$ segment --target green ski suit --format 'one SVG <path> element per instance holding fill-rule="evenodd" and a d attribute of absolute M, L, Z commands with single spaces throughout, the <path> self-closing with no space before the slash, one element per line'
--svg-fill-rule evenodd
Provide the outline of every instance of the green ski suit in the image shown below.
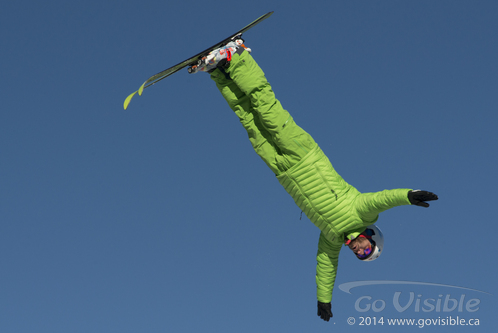
<path fill-rule="evenodd" d="M 225 70 L 216 69 L 211 75 L 218 88 L 247 131 L 250 140 L 255 151 L 275 174 L 278 180 L 305 214 L 321 231 L 318 245 L 316 278 L 318 302 L 330 303 L 338 265 L 339 252 L 346 239 L 354 239 L 370 225 L 377 221 L 379 213 L 393 207 L 401 205 L 410 205 L 407 195 L 410 189 L 386 190 L 374 193 L 360 193 L 357 189 L 345 182 L 310 135 L 298 126 L 276 98 L 263 72 L 248 52 L 239 50 L 234 56 Z"/>

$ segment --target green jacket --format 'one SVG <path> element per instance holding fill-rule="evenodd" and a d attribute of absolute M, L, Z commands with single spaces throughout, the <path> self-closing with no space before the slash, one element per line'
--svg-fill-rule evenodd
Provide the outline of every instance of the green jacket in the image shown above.
<path fill-rule="evenodd" d="M 278 180 L 312 222 L 322 231 L 319 241 L 318 248 L 316 277 L 318 300 L 327 303 L 331 300 L 337 269 L 339 252 L 346 238 L 354 238 L 377 220 L 379 213 L 394 206 L 410 204 L 407 197 L 408 189 L 401 189 L 370 193 L 361 193 L 343 180 L 311 136 L 298 126 L 276 98 L 263 72 L 248 52 L 237 53 L 233 55 L 229 67 L 223 72 L 219 69 L 212 72 L 211 77 L 247 132 L 254 149 L 277 176 Z"/>
<path fill-rule="evenodd" d="M 333 289 L 337 270 L 339 253 L 346 238 L 354 239 L 370 225 L 377 221 L 379 213 L 393 207 L 410 204 L 407 194 L 410 189 L 404 189 L 386 190 L 374 193 L 361 193 L 355 188 L 347 183 L 335 170 L 327 157 L 317 144 L 304 158 L 290 169 L 279 174 L 277 178 L 280 183 L 293 198 L 295 202 L 308 217 L 321 231 L 318 247 L 316 277 L 318 301 L 326 303 L 331 302 Z"/>

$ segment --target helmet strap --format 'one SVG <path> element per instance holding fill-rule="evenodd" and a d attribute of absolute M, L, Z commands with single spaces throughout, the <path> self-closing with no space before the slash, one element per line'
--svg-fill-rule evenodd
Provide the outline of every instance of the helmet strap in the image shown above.
<path fill-rule="evenodd" d="M 373 238 L 369 235 L 364 235 L 363 233 L 361 234 L 356 238 L 364 237 L 362 238 L 366 238 L 370 240 Z M 351 240 L 349 239 L 344 243 L 347 245 L 349 245 L 350 244 L 352 240 L 357 239 L 355 238 Z"/>

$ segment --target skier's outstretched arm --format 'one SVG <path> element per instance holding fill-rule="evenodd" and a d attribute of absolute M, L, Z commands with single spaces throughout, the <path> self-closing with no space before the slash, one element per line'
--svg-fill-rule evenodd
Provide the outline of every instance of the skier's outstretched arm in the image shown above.
<path fill-rule="evenodd" d="M 322 232 L 319 239 L 317 257 L 316 280 L 317 288 L 318 314 L 323 320 L 328 321 L 332 316 L 331 307 L 332 293 L 337 272 L 339 253 L 342 247 L 342 243 L 335 244 L 328 241 Z"/>
<path fill-rule="evenodd" d="M 378 219 L 378 214 L 388 209 L 398 206 L 411 204 L 425 207 L 429 207 L 429 204 L 424 201 L 438 200 L 438 196 L 431 192 L 407 189 L 395 189 L 391 190 L 387 190 L 371 193 L 363 193 L 358 196 L 355 203 L 356 209 L 363 221 L 373 223 Z"/>
<path fill-rule="evenodd" d="M 363 221 L 372 223 L 373 224 L 378 218 L 379 213 L 391 208 L 402 205 L 410 205 L 408 198 L 408 193 L 411 189 L 395 189 L 393 190 L 386 190 L 378 192 L 366 193 L 361 193 L 356 199 L 355 204 L 356 210 Z"/>

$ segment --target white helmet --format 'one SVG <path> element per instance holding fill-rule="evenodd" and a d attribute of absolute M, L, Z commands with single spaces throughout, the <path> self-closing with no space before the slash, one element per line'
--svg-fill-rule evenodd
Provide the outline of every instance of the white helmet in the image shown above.
<path fill-rule="evenodd" d="M 384 243 L 384 237 L 380 229 L 375 225 L 369 225 L 366 229 L 362 234 L 368 238 L 372 244 L 372 251 L 367 257 L 363 258 L 357 258 L 363 261 L 372 261 L 378 258 L 381 254 L 383 249 Z"/>

